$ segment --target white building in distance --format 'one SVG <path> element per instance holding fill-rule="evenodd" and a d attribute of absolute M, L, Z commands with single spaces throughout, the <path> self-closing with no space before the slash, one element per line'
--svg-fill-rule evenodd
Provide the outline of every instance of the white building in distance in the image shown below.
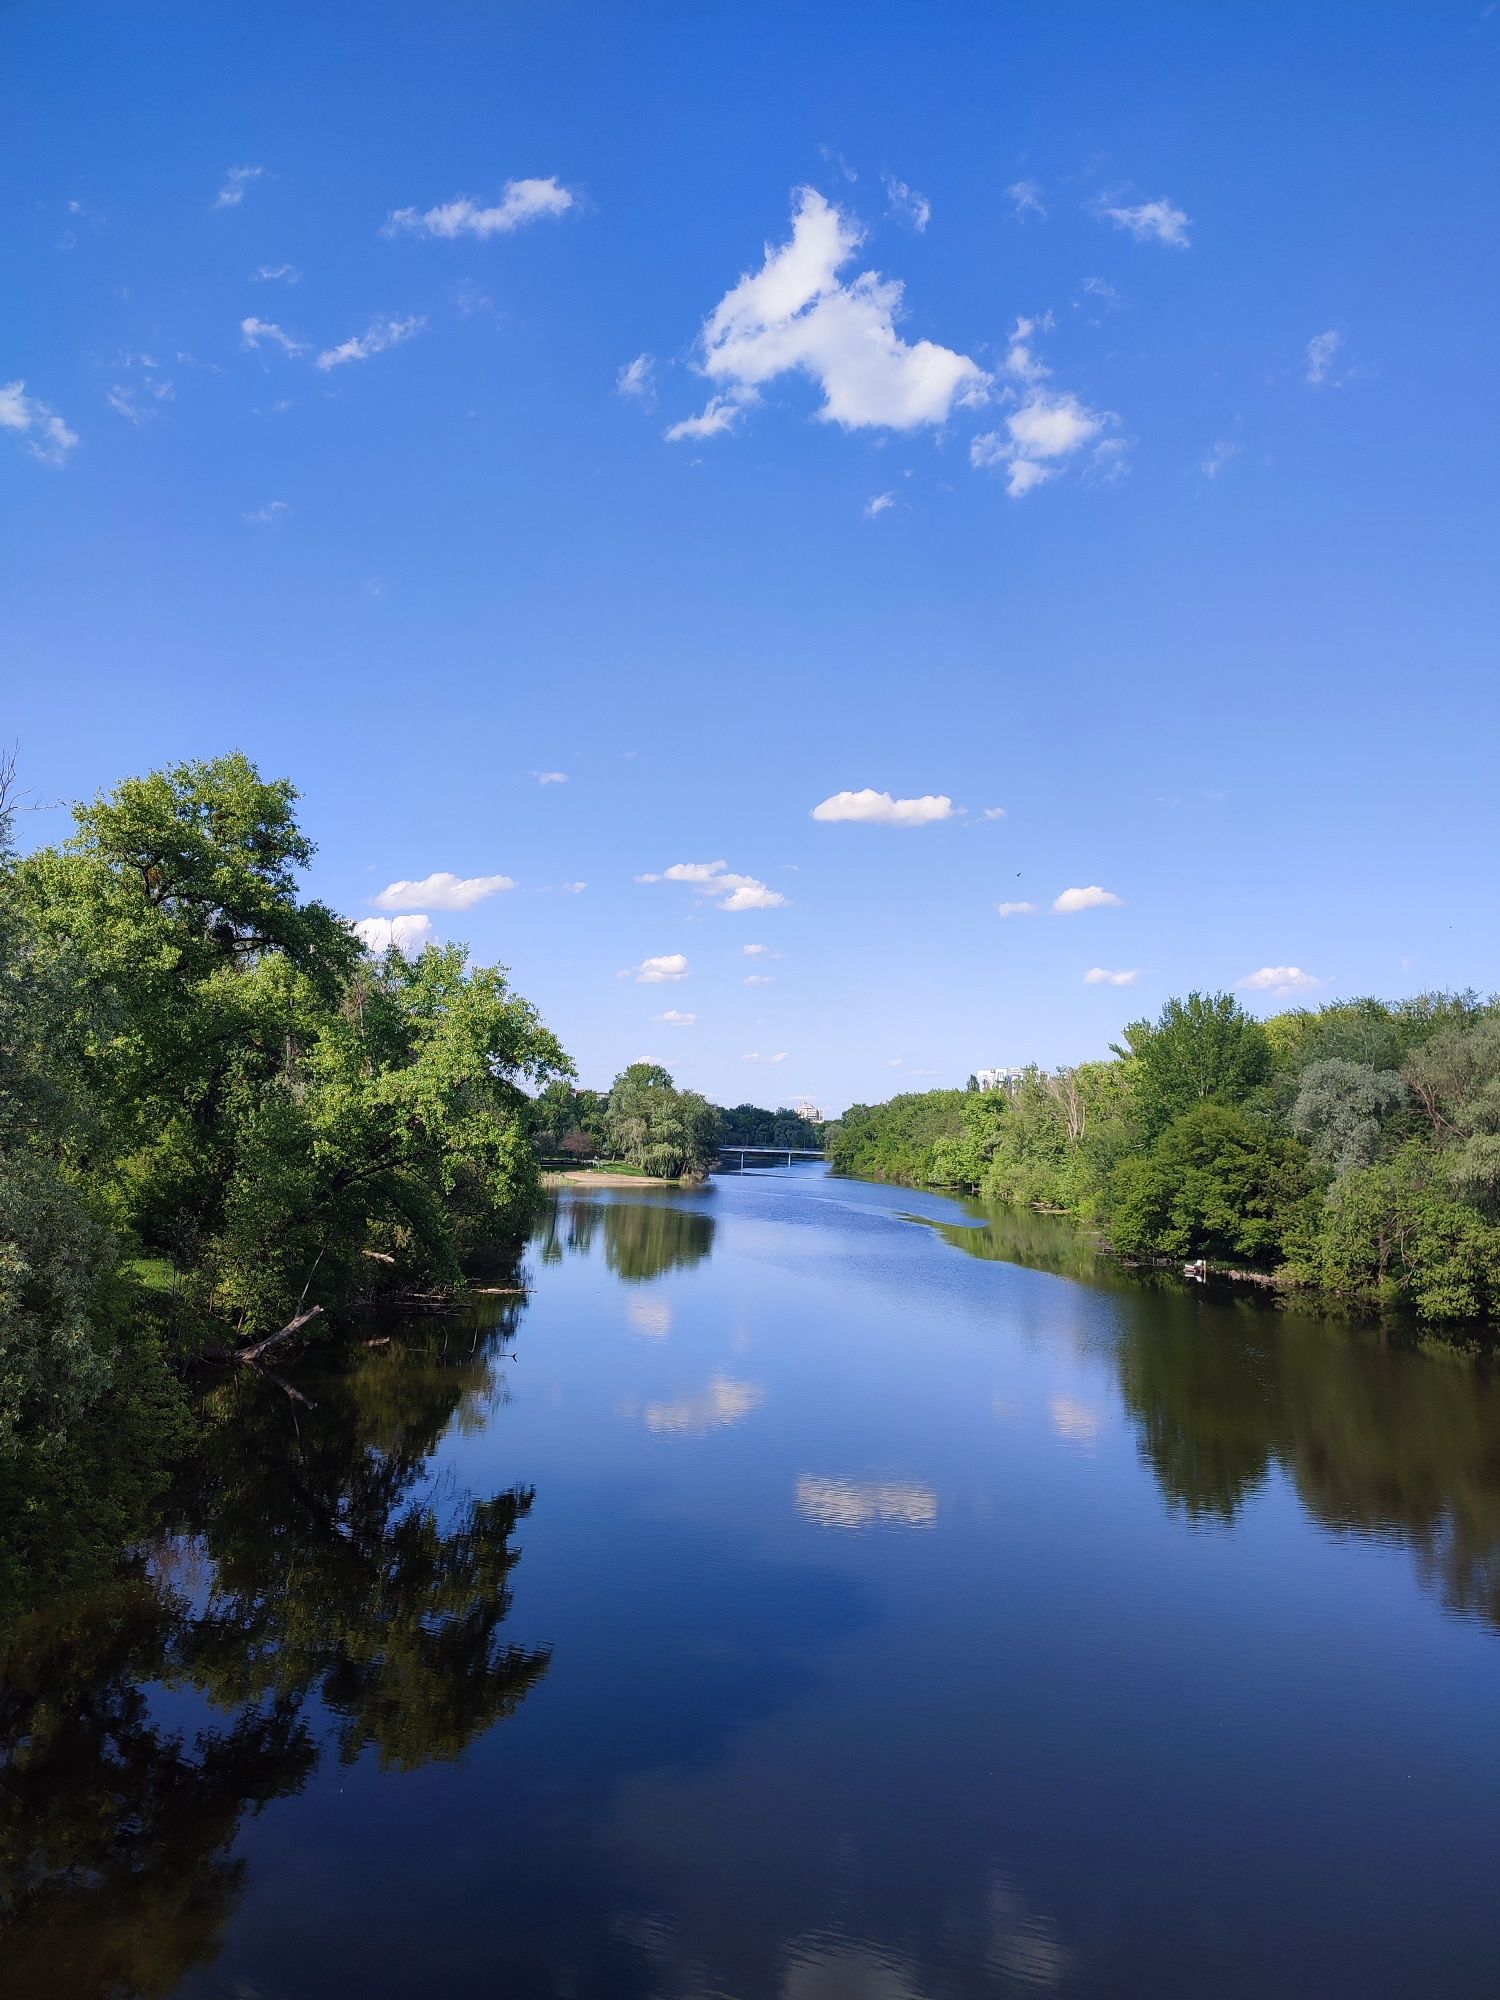
<path fill-rule="evenodd" d="M 1007 1090 L 1024 1075 L 1024 1070 L 1020 1065 L 994 1068 L 980 1069 L 975 1072 L 975 1078 L 980 1092 L 990 1092 Z"/>

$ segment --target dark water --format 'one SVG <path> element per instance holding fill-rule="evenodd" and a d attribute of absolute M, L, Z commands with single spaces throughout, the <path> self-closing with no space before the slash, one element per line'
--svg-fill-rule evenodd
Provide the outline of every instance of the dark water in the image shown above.
<path fill-rule="evenodd" d="M 721 1180 L 704 1193 L 567 1195 L 530 1250 L 531 1298 L 411 1326 L 342 1367 L 301 1365 L 309 1410 L 251 1380 L 218 1391 L 208 1447 L 172 1499 L 173 1529 L 122 1582 L 32 1618 L 2 1662 L 0 1747 L 0 1992 L 20 1999 L 145 1993 L 231 2000 L 542 1995 L 917 2000 L 917 1996 L 1468 1996 L 1500 1993 L 1500 1393 L 1468 1365 L 1384 1349 L 1377 1337 L 1110 1275 L 1065 1226 L 825 1177 L 820 1168 Z"/>

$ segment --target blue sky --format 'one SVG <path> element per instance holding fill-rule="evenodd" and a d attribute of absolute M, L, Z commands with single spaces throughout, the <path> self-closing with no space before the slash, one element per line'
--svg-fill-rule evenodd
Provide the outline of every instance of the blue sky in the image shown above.
<path fill-rule="evenodd" d="M 1099 1055 L 1124 1022 L 1191 986 L 1244 986 L 1248 1003 L 1500 982 L 1495 881 L 1495 91 L 1500 11 L 1475 5 L 550 7 L 28 6 L 6 10 L 0 402 L 4 728 L 40 798 L 74 797 L 161 762 L 239 747 L 301 787 L 318 892 L 355 919 L 407 915 L 508 965 L 596 1085 L 643 1055 L 724 1102 L 873 1099 L 989 1065 Z M 27 838 L 54 838 L 63 816 L 35 814 Z"/>

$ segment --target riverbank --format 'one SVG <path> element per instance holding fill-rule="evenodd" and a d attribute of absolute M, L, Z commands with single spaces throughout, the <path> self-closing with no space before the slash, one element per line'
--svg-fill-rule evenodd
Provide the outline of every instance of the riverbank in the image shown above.
<path fill-rule="evenodd" d="M 669 1178 L 622 1170 L 569 1169 L 544 1171 L 540 1178 L 543 1189 L 560 1189 L 565 1187 L 606 1188 L 669 1187 L 680 1188 L 703 1185 L 701 1177 L 689 1176 Z"/>

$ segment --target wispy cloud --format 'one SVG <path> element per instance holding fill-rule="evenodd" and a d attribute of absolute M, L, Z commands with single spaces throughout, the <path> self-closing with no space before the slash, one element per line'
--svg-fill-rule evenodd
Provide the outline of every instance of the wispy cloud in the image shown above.
<path fill-rule="evenodd" d="M 391 917 L 373 917 L 360 919 L 353 924 L 354 933 L 371 953 L 381 957 L 393 946 L 409 957 L 416 957 L 436 937 L 430 918 L 425 913 Z"/>
<path fill-rule="evenodd" d="M 1123 906 L 1124 899 L 1096 884 L 1084 887 L 1071 887 L 1064 890 L 1056 897 L 1052 906 L 1055 913 L 1072 914 L 1098 908 Z"/>
<path fill-rule="evenodd" d="M 1305 354 L 1305 379 L 1310 386 L 1323 387 L 1330 381 L 1334 360 L 1343 344 L 1343 336 L 1337 329 L 1330 329 L 1316 335 L 1308 342 Z"/>
<path fill-rule="evenodd" d="M 993 806 L 982 809 L 980 818 L 985 821 L 997 821 L 1003 819 L 1007 816 L 1007 809 L 1001 806 Z"/>
<path fill-rule="evenodd" d="M 1211 480 L 1216 479 L 1239 453 L 1240 446 L 1232 441 L 1220 440 L 1215 442 L 1200 464 L 1199 470 L 1204 477 Z"/>
<path fill-rule="evenodd" d="M 288 519 L 291 511 L 289 504 L 281 500 L 271 500 L 260 508 L 245 514 L 243 518 L 247 523 L 265 525 L 280 525 Z"/>
<path fill-rule="evenodd" d="M 905 827 L 913 827 L 946 820 L 953 816 L 953 803 L 948 795 L 925 795 L 909 798 L 895 798 L 890 793 L 866 789 L 838 791 L 812 809 L 811 818 L 823 822 L 860 822 Z"/>
<path fill-rule="evenodd" d="M 643 884 L 665 881 L 689 885 L 699 894 L 713 899 L 718 909 L 733 913 L 782 907 L 787 899 L 757 878 L 729 871 L 726 862 L 721 859 L 709 862 L 675 863 L 659 873 L 640 874 L 634 879 Z"/>
<path fill-rule="evenodd" d="M 237 206 L 242 202 L 248 186 L 263 175 L 264 169 L 259 164 L 229 167 L 212 205 L 213 210 L 221 210 Z"/>
<path fill-rule="evenodd" d="M 254 275 L 255 281 L 278 282 L 293 286 L 301 281 L 301 272 L 289 262 L 273 266 L 268 264 L 260 265 Z"/>
<path fill-rule="evenodd" d="M 654 383 L 655 363 L 651 354 L 643 352 L 620 369 L 616 381 L 617 392 L 622 396 L 648 402 L 654 399 Z"/>
<path fill-rule="evenodd" d="M 988 378 L 971 358 L 927 340 L 908 344 L 895 329 L 903 308 L 903 285 L 869 270 L 846 282 L 840 275 L 863 242 L 860 227 L 814 189 L 804 188 L 798 194 L 790 242 L 767 248 L 761 270 L 741 277 L 704 322 L 699 341 L 699 369 L 716 387 L 704 412 L 670 427 L 668 438 L 701 438 L 728 430 L 769 381 L 792 372 L 810 376 L 824 394 L 818 417 L 850 429 L 876 427 L 904 430 L 944 422 L 955 404 L 982 395 Z"/>
<path fill-rule="evenodd" d="M 1088 970 L 1083 977 L 1083 983 L 1090 985 L 1107 985 L 1113 987 L 1126 987 L 1134 984 L 1141 974 L 1141 968 L 1122 970 L 1111 970 L 1096 966 Z"/>
<path fill-rule="evenodd" d="M 895 506 L 895 492 L 888 491 L 872 496 L 866 503 L 863 511 L 866 518 L 874 518 Z"/>
<path fill-rule="evenodd" d="M 1269 992 L 1279 998 L 1314 990 L 1324 983 L 1322 979 L 1296 966 L 1265 966 L 1236 982 L 1238 989 L 1259 992 Z"/>
<path fill-rule="evenodd" d="M 498 234 L 507 234 L 541 219 L 559 217 L 575 206 L 575 195 L 554 177 L 508 180 L 497 202 L 484 206 L 465 196 L 420 211 L 414 206 L 392 211 L 381 233 L 388 235 L 409 232 L 450 239 L 468 235 L 483 239 Z"/>
<path fill-rule="evenodd" d="M 635 970 L 634 976 L 638 983 L 654 984 L 675 982 L 688 976 L 690 969 L 688 960 L 684 954 L 674 953 L 645 958 Z"/>
<path fill-rule="evenodd" d="M 754 1063 L 779 1064 L 787 1060 L 787 1051 L 782 1051 L 773 1053 L 749 1052 L 742 1057 L 742 1061 Z"/>
<path fill-rule="evenodd" d="M 278 346 L 288 355 L 295 356 L 305 352 L 308 344 L 286 332 L 280 325 L 252 315 L 241 320 L 240 327 L 243 347 L 257 352 L 263 344 L 269 343 Z"/>
<path fill-rule="evenodd" d="M 745 977 L 742 983 L 748 988 L 762 987 L 774 983 L 774 975 L 764 974 L 753 974 Z"/>
<path fill-rule="evenodd" d="M 19 379 L 0 386 L 0 428 L 20 436 L 31 455 L 43 463 L 55 467 L 62 467 L 79 442 L 79 436 L 52 407 L 36 397 L 26 395 L 25 381 Z"/>
<path fill-rule="evenodd" d="M 1044 220 L 1048 212 L 1043 201 L 1041 188 L 1033 180 L 1021 179 L 1010 184 L 1006 190 L 1013 202 L 1017 216 L 1024 221 L 1028 215 L 1033 214 Z"/>
<path fill-rule="evenodd" d="M 1097 441 L 1114 419 L 1111 413 L 1088 408 L 1074 393 L 1048 389 L 1044 385 L 1051 372 L 1035 352 L 1035 335 L 1050 329 L 1051 319 L 1022 317 L 1016 320 L 1002 370 L 1015 386 L 1007 392 L 1016 402 L 999 429 L 977 435 L 970 443 L 970 460 L 977 470 L 1000 465 L 1008 469 L 1007 493 L 1018 499 L 1056 475 L 1063 463 Z"/>
<path fill-rule="evenodd" d="M 883 179 L 889 205 L 888 212 L 893 218 L 906 224 L 918 233 L 925 232 L 931 217 L 931 205 L 927 198 L 900 179 L 888 174 Z"/>
<path fill-rule="evenodd" d="M 414 909 L 424 904 L 447 910 L 467 909 L 494 895 L 515 888 L 515 881 L 506 874 L 497 874 L 462 879 L 449 871 L 439 871 L 419 880 L 398 880 L 391 883 L 372 899 L 377 907 L 388 910 Z"/>
<path fill-rule="evenodd" d="M 362 361 L 374 355 L 405 343 L 423 329 L 427 323 L 425 315 L 416 315 L 403 318 L 376 319 L 362 335 L 350 338 L 336 347 L 325 350 L 318 355 L 315 366 L 325 371 L 352 361 Z"/>
<path fill-rule="evenodd" d="M 1100 202 L 1099 214 L 1130 234 L 1137 241 L 1156 241 L 1173 247 L 1188 248 L 1190 219 L 1182 209 L 1164 197 L 1132 205 Z"/>
<path fill-rule="evenodd" d="M 1038 905 L 1028 901 L 1001 901 L 995 906 L 998 913 L 1002 918 L 1031 915 L 1037 913 Z"/>
<path fill-rule="evenodd" d="M 694 1012 L 669 1009 L 651 1018 L 656 1022 L 679 1028 L 689 1027 L 696 1024 L 698 1017 Z"/>

